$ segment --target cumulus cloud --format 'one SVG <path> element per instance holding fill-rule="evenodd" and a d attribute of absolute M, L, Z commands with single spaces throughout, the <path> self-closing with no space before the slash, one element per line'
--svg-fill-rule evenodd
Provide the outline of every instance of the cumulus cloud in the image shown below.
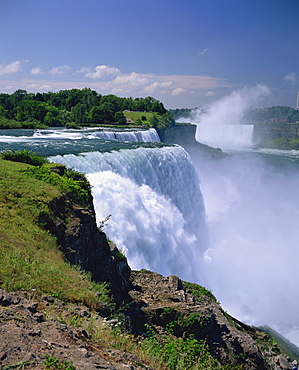
<path fill-rule="evenodd" d="M 175 89 L 174 89 L 171 94 L 172 95 L 178 95 L 182 93 L 187 91 L 187 90 L 180 87 L 179 87 Z"/>
<path fill-rule="evenodd" d="M 21 71 L 22 67 L 22 62 L 20 61 L 15 61 L 5 65 L 1 64 L 0 65 L 0 75 L 10 74 L 12 73 L 16 73 L 20 71 Z"/>
<path fill-rule="evenodd" d="M 284 80 L 294 83 L 298 82 L 297 81 L 297 77 L 295 72 L 291 73 L 285 76 L 284 79 Z"/>
<path fill-rule="evenodd" d="M 50 71 L 50 73 L 54 75 L 62 75 L 66 72 L 71 69 L 71 67 L 67 65 L 61 65 L 63 66 L 53 67 Z"/>
<path fill-rule="evenodd" d="M 207 49 L 205 49 L 198 53 L 198 55 L 204 55 L 210 50 L 206 48 Z"/>
<path fill-rule="evenodd" d="M 142 76 L 144 75 L 140 75 L 135 72 L 130 73 L 132 74 L 126 75 L 118 76 L 112 81 L 107 84 L 110 85 L 121 85 L 128 84 L 132 86 L 141 86 L 146 85 L 150 83 L 150 79 L 147 77 Z"/>
<path fill-rule="evenodd" d="M 92 68 L 90 67 L 83 67 L 79 70 L 76 71 L 79 73 L 85 73 L 92 72 Z"/>
<path fill-rule="evenodd" d="M 31 74 L 34 75 L 38 75 L 43 74 L 43 70 L 42 72 L 41 68 L 37 67 L 35 67 L 31 69 Z"/>
<path fill-rule="evenodd" d="M 88 72 L 84 75 L 87 77 L 94 78 L 92 79 L 101 78 L 110 75 L 115 75 L 120 73 L 120 71 L 119 69 L 115 67 L 111 67 L 104 65 L 100 65 L 95 67 L 94 72 Z M 80 70 L 84 72 L 85 72 L 87 68 L 85 67 L 84 67 Z"/>
<path fill-rule="evenodd" d="M 216 94 L 214 91 L 209 91 L 204 94 L 206 96 L 212 96 Z"/>
<path fill-rule="evenodd" d="M 151 94 L 157 89 L 160 84 L 156 81 L 157 82 L 154 82 L 144 88 L 144 92 Z"/>

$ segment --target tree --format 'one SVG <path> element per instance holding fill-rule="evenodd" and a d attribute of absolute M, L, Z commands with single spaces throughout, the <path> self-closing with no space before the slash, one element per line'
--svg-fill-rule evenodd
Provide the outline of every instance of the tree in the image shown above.
<path fill-rule="evenodd" d="M 80 103 L 78 103 L 71 109 L 72 115 L 73 113 L 75 123 L 79 125 L 83 123 L 84 122 L 84 118 L 86 110 L 84 104 Z"/>
<path fill-rule="evenodd" d="M 119 112 L 121 111 L 117 112 L 116 112 L 114 116 L 114 121 L 119 124 L 124 125 L 128 122 L 127 121 L 125 115 L 124 116 L 123 112 Z"/>
<path fill-rule="evenodd" d="M 150 125 L 154 128 L 159 128 L 159 119 L 157 114 L 155 114 L 151 117 L 150 121 Z"/>

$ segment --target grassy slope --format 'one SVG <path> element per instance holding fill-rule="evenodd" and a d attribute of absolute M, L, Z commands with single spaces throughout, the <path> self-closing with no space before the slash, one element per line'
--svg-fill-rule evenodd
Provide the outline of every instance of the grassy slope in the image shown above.
<path fill-rule="evenodd" d="M 126 117 L 127 118 L 133 120 L 131 121 L 137 122 L 137 120 L 143 116 L 145 116 L 147 119 L 148 120 L 142 121 L 143 126 L 144 125 L 150 126 L 150 122 L 149 122 L 154 113 L 150 112 L 124 112 L 124 114 Z"/>
<path fill-rule="evenodd" d="M 46 293 L 58 298 L 73 301 L 78 301 L 94 307 L 101 303 L 94 289 L 89 289 L 91 283 L 86 275 L 82 274 L 78 268 L 73 268 L 65 261 L 63 256 L 57 247 L 55 238 L 46 231 L 39 227 L 36 220 L 40 212 L 48 209 L 48 204 L 51 199 L 61 196 L 60 192 L 53 186 L 33 178 L 22 172 L 28 165 L 4 160 L 0 160 L 0 215 L 1 219 L 0 226 L 0 285 L 9 291 L 24 290 L 29 291 L 33 289 L 38 293 Z M 97 284 L 96 289 L 101 290 L 101 286 Z"/>

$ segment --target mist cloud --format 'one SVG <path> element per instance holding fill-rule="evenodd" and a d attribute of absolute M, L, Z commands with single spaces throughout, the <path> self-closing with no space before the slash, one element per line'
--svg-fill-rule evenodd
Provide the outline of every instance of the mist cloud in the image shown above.
<path fill-rule="evenodd" d="M 261 99 L 267 96 L 271 92 L 267 86 L 259 84 L 254 87 L 248 88 L 249 87 L 234 91 L 230 94 L 212 103 L 204 108 L 204 113 L 200 110 L 195 111 L 192 121 L 195 123 L 208 124 L 213 125 L 211 124 L 231 125 L 240 123 L 246 111 L 250 108 L 259 103 Z"/>

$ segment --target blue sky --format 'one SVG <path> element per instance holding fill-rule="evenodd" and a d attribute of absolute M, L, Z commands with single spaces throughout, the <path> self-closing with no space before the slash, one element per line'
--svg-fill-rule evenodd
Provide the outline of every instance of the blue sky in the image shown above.
<path fill-rule="evenodd" d="M 299 89 L 299 0 L 71 0 L 0 0 L 0 92 L 11 93 L 18 89 L 24 89 L 30 92 L 58 91 L 64 89 L 89 87 L 104 95 L 112 93 L 118 96 L 132 97 L 152 96 L 162 101 L 167 108 L 201 107 L 237 89 L 263 84 L 269 87 L 270 93 L 261 105 L 288 105 L 294 107 L 296 103 L 296 93 Z"/>

